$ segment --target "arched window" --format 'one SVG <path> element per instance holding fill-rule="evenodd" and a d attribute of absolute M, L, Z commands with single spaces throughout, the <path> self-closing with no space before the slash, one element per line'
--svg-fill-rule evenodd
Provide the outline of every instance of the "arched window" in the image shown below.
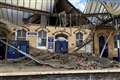
<path fill-rule="evenodd" d="M 83 43 L 83 34 L 80 32 L 79 31 L 76 35 L 76 47 L 80 47 Z"/>
<path fill-rule="evenodd" d="M 41 31 L 39 32 L 38 33 L 38 47 L 46 47 L 47 39 L 47 32 L 45 31 Z"/>
<path fill-rule="evenodd" d="M 23 30 L 17 30 L 16 36 L 16 40 L 26 40 L 26 31 L 22 29 Z"/>

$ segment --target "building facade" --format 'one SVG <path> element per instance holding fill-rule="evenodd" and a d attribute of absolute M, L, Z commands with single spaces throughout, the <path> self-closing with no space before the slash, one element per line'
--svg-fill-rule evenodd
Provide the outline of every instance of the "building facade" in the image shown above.
<path fill-rule="evenodd" d="M 112 26 L 108 28 L 105 28 L 106 21 L 106 17 L 102 16 L 101 14 L 107 11 L 105 9 L 104 11 L 104 6 L 99 9 L 95 8 L 95 6 L 98 6 L 98 2 L 96 2 L 96 4 L 91 3 L 87 6 L 88 8 L 85 14 L 81 12 L 72 5 L 69 1 L 65 0 L 47 0 L 45 1 L 45 5 L 42 4 L 43 0 L 41 0 L 40 4 L 41 8 L 37 8 L 39 7 L 39 2 L 35 1 L 33 1 L 34 4 L 32 5 L 32 1 L 27 2 L 26 0 L 22 1 L 21 0 L 19 4 L 16 4 L 19 2 L 14 3 L 14 5 L 8 1 L 2 0 L 1 2 L 0 0 L 1 5 L 5 5 L 1 8 L 0 23 L 1 21 L 0 28 L 0 33 L 1 39 L 6 41 L 7 43 L 10 40 L 28 41 L 30 46 L 31 47 L 39 49 L 48 50 L 52 52 L 61 53 L 71 53 L 75 51 L 73 50 L 76 50 L 80 53 L 92 53 L 97 56 L 100 56 L 103 52 L 102 56 L 104 57 L 108 57 L 112 58 L 118 56 L 116 44 L 116 40 L 120 39 L 115 37 L 120 35 L 115 35 L 116 33 L 112 27 Z M 93 25 L 97 25 L 97 23 L 104 23 L 104 25 L 100 26 L 103 28 L 95 28 L 94 35 L 92 36 L 90 35 L 94 32 L 92 30 L 93 27 L 89 26 L 92 29 L 87 28 L 84 29 L 80 26 L 85 25 L 91 24 Z M 2 44 L 0 49 L 2 53 L 7 53 L 7 46 Z M 114 18 L 110 18 L 110 15 L 107 14 L 107 18 L 109 18 L 108 23 L 112 23 L 110 21 Z M 88 39 L 88 38 L 90 37 L 92 41 L 90 43 Z M 98 11 L 100 11 L 99 14 L 98 13 L 97 15 Z M 3 49 L 3 45 L 4 47 L 6 49 Z M 14 0 L 10 0 L 11 2 Z M 99 5 L 100 6 L 102 6 L 102 4 Z M 106 48 L 104 45 L 106 44 Z M 108 43 L 105 42 L 107 42 L 108 39 Z M 24 5 L 27 4 L 26 6 Z M 103 21 L 101 20 L 104 19 Z M 109 37 L 110 34 L 110 39 Z M 104 52 L 103 50 L 104 47 Z"/>
<path fill-rule="evenodd" d="M 73 28 L 60 27 L 48 26 L 45 28 L 40 27 L 40 25 L 31 25 L 25 28 L 20 28 L 16 29 L 18 28 L 13 29 L 13 33 L 14 35 L 12 36 L 16 36 L 12 39 L 15 40 L 28 40 L 30 44 L 30 46 L 35 48 L 42 49 L 46 49 L 54 52 L 57 50 L 55 50 L 57 46 L 58 48 L 59 44 L 57 45 L 54 44 L 58 41 L 59 41 L 63 42 L 64 45 L 64 40 L 66 42 L 68 43 L 62 47 L 66 47 L 64 46 L 68 47 L 68 52 L 69 52 L 82 45 L 83 45 L 84 40 L 88 37 L 91 32 L 89 29 L 78 29 L 77 27 L 75 28 L 71 27 Z"/>

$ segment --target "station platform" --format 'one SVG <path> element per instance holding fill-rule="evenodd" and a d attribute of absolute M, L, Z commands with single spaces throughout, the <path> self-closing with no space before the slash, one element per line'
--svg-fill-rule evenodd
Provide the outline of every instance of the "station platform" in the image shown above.
<path fill-rule="evenodd" d="M 112 68 L 111 70 L 110 68 L 108 69 L 92 70 L 78 70 L 80 69 L 73 70 L 59 69 L 54 69 L 49 67 L 43 66 L 13 66 L 9 65 L 11 66 L 7 65 L 9 66 L 0 66 L 0 76 L 3 76 L 1 77 L 6 76 L 28 76 L 32 75 L 30 76 L 34 75 L 32 76 L 37 75 L 57 75 L 72 74 L 95 74 L 110 73 L 119 73 L 120 71 L 120 69 Z"/>

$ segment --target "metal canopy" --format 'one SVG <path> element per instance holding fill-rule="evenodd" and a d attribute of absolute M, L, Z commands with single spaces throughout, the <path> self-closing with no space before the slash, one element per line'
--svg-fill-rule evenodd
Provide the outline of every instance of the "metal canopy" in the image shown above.
<path fill-rule="evenodd" d="M 71 7 L 66 4 L 64 4 L 65 2 L 62 3 L 62 1 L 65 1 L 63 0 L 59 0 L 61 1 L 57 0 L 0 0 L 0 18 L 3 19 L 4 19 L 14 24 L 19 25 L 20 25 L 20 26 L 24 24 L 24 20 L 32 19 L 30 18 L 33 17 L 37 19 L 35 20 L 41 20 L 37 17 L 41 17 L 38 15 L 45 15 L 47 16 L 46 18 L 49 18 L 51 16 L 55 16 L 59 17 L 59 14 L 54 11 L 56 11 L 55 7 L 56 8 L 55 4 L 57 4 L 57 1 L 61 2 L 61 3 L 67 6 L 63 6 L 64 8 L 64 9 L 68 12 L 63 15 L 65 17 L 67 13 L 67 17 L 69 14 L 69 20 L 70 20 L 69 23 L 71 21 L 70 18 L 70 15 L 74 16 L 72 17 L 73 21 L 72 23 L 75 24 L 81 24 L 86 22 L 87 24 L 87 19 L 93 24 L 95 25 L 106 24 L 111 24 L 111 22 L 113 18 L 111 15 L 111 14 L 115 15 L 113 14 L 113 10 L 115 14 L 115 12 L 119 12 L 120 6 L 118 2 L 116 7 L 115 3 L 114 5 L 113 2 L 113 0 L 85 0 L 87 1 L 85 7 L 84 11 L 83 12 L 79 11 L 81 12 L 76 12 L 74 7 L 75 6 Z M 81 20 L 79 18 L 87 18 L 83 21 L 79 22 Z M 108 8 L 111 6 L 109 6 L 111 3 L 113 7 L 112 8 Z M 114 1 L 118 1 L 119 2 L 119 0 L 114 0 Z M 45 23 L 49 23 L 48 21 Z M 112 14 L 111 12 L 109 11 L 112 11 Z M 44 16 L 42 17 L 45 18 Z M 68 17 L 64 18 L 65 19 Z M 44 6 L 43 4 L 44 2 Z M 71 13 L 72 12 L 74 13 Z M 70 24 L 69 25 L 70 27 Z"/>
<path fill-rule="evenodd" d="M 88 18 L 93 24 L 97 25 L 102 23 L 102 21 L 107 19 L 111 17 L 110 15 L 104 6 L 99 0 L 87 0 L 86 6 L 84 12 L 85 13 L 89 14 L 96 13 L 102 13 L 100 14 L 108 13 L 107 15 L 99 15 L 99 14 L 95 16 L 88 17 Z"/>
<path fill-rule="evenodd" d="M 53 13 L 54 3 L 55 5 L 55 0 L 0 0 L 0 16 L 1 18 L 6 20 L 14 24 L 19 25 L 20 25 L 20 26 L 24 24 L 25 23 L 23 23 L 25 19 L 28 19 L 32 17 L 33 15 L 38 14 L 44 14 Z"/>
<path fill-rule="evenodd" d="M 50 0 L 50 2 L 47 0 L 46 0 L 46 4 L 48 4 L 45 9 L 45 5 L 41 4 L 45 1 L 43 0 L 34 0 L 35 1 L 36 1 L 34 6 L 30 6 L 30 2 L 31 4 L 33 0 L 27 0 L 22 0 L 22 3 L 21 0 L 15 0 L 15 3 L 14 0 L 0 0 L 0 18 L 2 19 L 6 19 L 4 20 L 20 26 L 24 25 L 25 20 L 30 20 L 31 22 L 35 22 L 40 24 L 41 17 L 44 18 L 42 22 L 48 23 L 48 24 L 51 22 L 47 21 L 52 19 L 48 19 L 51 18 L 51 17 L 56 19 L 57 20 L 53 20 L 54 21 L 58 21 L 53 23 L 56 23 L 64 25 L 64 22 L 66 27 L 67 26 L 79 26 L 80 24 L 84 24 L 88 23 L 88 20 L 84 18 L 85 16 L 84 14 L 84 17 L 80 17 L 83 15 L 81 15 L 82 13 L 78 11 L 70 4 L 69 3 L 67 0 L 55 0 Z M 38 8 L 36 7 L 38 3 L 37 2 L 40 1 L 44 1 L 42 2 L 41 3 L 40 8 Z M 29 1 L 29 7 L 28 5 L 26 6 L 25 4 L 27 3 L 28 4 Z M 60 14 L 63 13 L 63 12 L 65 11 L 65 13 L 64 14 Z M 89 16 L 91 15 L 87 14 L 85 15 Z M 53 1 L 56 3 L 53 4 Z M 51 4 L 53 5 L 55 5 L 53 6 L 51 6 Z M 58 10 L 55 9 L 60 9 Z M 67 20 L 64 19 L 69 19 Z M 62 19 L 62 23 L 61 21 Z M 67 23 L 65 23 L 66 21 Z"/>
<path fill-rule="evenodd" d="M 98 25 L 102 24 L 107 25 L 112 25 L 111 21 L 113 21 L 113 16 L 119 16 L 120 14 L 120 0 L 87 0 L 86 5 L 84 12 L 85 15 L 86 13 L 89 14 L 95 13 L 93 14 L 98 13 L 102 13 L 100 14 L 108 13 L 107 15 L 99 15 L 99 14 L 94 16 L 88 17 L 88 18 L 93 24 Z"/>

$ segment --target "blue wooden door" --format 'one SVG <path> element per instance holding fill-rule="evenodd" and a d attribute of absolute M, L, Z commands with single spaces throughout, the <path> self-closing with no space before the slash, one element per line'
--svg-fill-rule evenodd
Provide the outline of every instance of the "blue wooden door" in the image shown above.
<path fill-rule="evenodd" d="M 10 41 L 9 43 L 13 46 L 26 53 L 29 53 L 29 45 L 28 41 Z M 23 55 L 13 48 L 12 47 L 8 47 L 7 58 L 10 59 L 17 59 L 21 57 L 24 57 L 24 55 Z"/>
<path fill-rule="evenodd" d="M 17 45 L 19 49 L 20 50 L 28 54 L 29 52 L 29 45 L 28 41 L 18 41 L 18 44 Z M 24 55 L 20 53 L 19 52 L 19 57 L 24 57 Z"/>
<path fill-rule="evenodd" d="M 59 41 L 59 40 L 55 42 L 55 52 L 58 53 L 68 53 L 68 42 L 66 41 Z"/>
<path fill-rule="evenodd" d="M 8 48 L 7 57 L 9 59 L 17 59 L 18 55 L 16 50 L 13 48 L 9 46 Z M 8 43 L 17 48 L 17 42 L 15 41 L 11 41 Z"/>

